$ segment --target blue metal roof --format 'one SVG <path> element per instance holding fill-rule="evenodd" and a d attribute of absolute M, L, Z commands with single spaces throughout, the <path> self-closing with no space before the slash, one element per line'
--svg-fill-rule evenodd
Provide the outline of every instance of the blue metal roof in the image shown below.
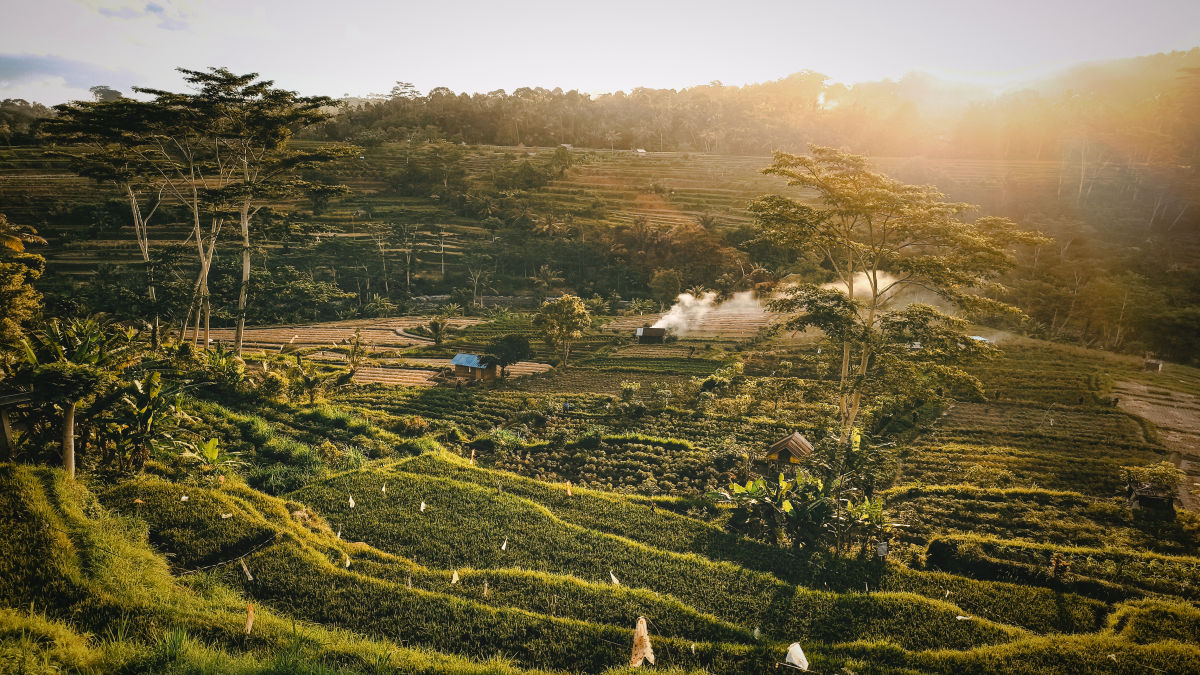
<path fill-rule="evenodd" d="M 457 366 L 464 366 L 479 369 L 487 369 L 487 365 L 480 356 L 467 353 L 459 353 L 451 360 L 451 364 Z"/>

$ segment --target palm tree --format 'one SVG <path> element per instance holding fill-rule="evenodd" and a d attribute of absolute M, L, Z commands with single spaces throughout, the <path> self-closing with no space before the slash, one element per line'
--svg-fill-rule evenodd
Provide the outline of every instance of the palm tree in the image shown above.
<path fill-rule="evenodd" d="M 352 380 L 354 372 L 349 370 L 342 372 L 322 373 L 309 363 L 302 366 L 294 367 L 289 374 L 289 379 L 295 391 L 307 395 L 310 406 L 315 403 L 317 397 L 332 388 L 349 385 Z"/>
<path fill-rule="evenodd" d="M 35 229 L 31 227 L 12 223 L 4 214 L 0 214 L 0 246 L 19 253 L 24 251 L 25 244 L 46 244 L 46 240 L 37 235 Z"/>
<path fill-rule="evenodd" d="M 434 341 L 435 346 L 441 346 L 447 332 L 448 322 L 445 318 L 435 318 L 428 323 L 426 327 L 430 336 Z"/>

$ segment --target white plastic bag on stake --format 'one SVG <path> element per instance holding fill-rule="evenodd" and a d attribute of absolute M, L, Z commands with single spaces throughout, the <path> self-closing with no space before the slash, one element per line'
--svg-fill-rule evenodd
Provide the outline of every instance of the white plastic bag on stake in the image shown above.
<path fill-rule="evenodd" d="M 807 671 L 809 667 L 809 663 L 799 643 L 793 643 L 789 646 L 785 660 L 785 664 L 792 667 L 800 670 Z"/>
<path fill-rule="evenodd" d="M 630 667 L 634 668 L 641 667 L 644 661 L 649 662 L 652 666 L 655 662 L 655 658 L 650 641 L 645 616 L 638 618 L 635 630 L 630 663 Z"/>

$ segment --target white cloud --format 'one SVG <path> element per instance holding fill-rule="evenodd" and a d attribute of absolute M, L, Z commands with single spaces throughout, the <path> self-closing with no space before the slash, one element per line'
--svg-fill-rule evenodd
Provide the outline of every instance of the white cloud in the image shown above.
<path fill-rule="evenodd" d="M 17 82 L 0 80 L 0 99 L 13 98 L 20 98 L 35 102 L 60 102 L 72 100 L 89 100 L 93 97 L 87 88 L 75 86 L 68 84 L 66 78 L 59 76 L 41 76 Z"/>

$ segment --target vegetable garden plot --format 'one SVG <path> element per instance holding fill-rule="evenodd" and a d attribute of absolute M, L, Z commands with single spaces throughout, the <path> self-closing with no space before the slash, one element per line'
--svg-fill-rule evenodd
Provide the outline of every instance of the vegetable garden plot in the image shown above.
<path fill-rule="evenodd" d="M 1184 523 L 1146 519 L 1132 512 L 1122 499 L 1099 499 L 1074 492 L 1027 488 L 983 488 L 966 485 L 943 485 L 939 486 L 904 486 L 890 489 L 884 493 L 889 513 L 906 527 L 899 533 L 902 539 L 923 543 L 940 534 L 970 534 L 1007 539 L 1021 539 L 1058 545 L 1092 547 L 1124 547 L 1174 554 L 1193 554 L 1197 546 Z"/>
<path fill-rule="evenodd" d="M 353 380 L 356 384 L 380 384 L 396 386 L 406 386 L 429 387 L 435 384 L 433 378 L 437 375 L 436 371 L 425 370 L 367 366 L 356 369 Z"/>
<path fill-rule="evenodd" d="M 1034 441 L 1027 447 L 989 446 L 974 444 L 966 437 L 933 444 L 924 441 L 911 449 L 911 453 L 902 460 L 902 481 L 936 484 L 974 483 L 1001 480 L 1006 487 L 1040 487 L 1059 490 L 1073 490 L 1099 497 L 1111 497 L 1123 486 L 1120 476 L 1121 466 L 1145 463 L 1161 456 L 1153 453 L 1130 451 L 1103 446 L 1071 445 L 1060 451 Z M 1010 471 L 1012 476 L 996 475 L 996 471 Z"/>
<path fill-rule="evenodd" d="M 930 543 L 929 560 L 939 568 L 970 576 L 978 576 L 1035 585 L 1049 585 L 1070 589 L 1107 600 L 1135 597 L 1143 593 L 1163 594 L 1193 600 L 1200 599 L 1200 558 L 1159 554 L 1133 549 L 1065 546 L 996 538 L 959 535 L 937 537 Z M 1053 560 L 1060 559 L 1063 571 L 1055 576 Z"/>
<path fill-rule="evenodd" d="M 621 575 L 622 585 L 649 589 L 675 598 L 697 610 L 744 627 L 760 627 L 766 637 L 804 635 L 811 641 L 834 642 L 850 639 L 887 637 L 905 645 L 936 644 L 947 646 L 1001 642 L 1020 637 L 1022 631 L 983 621 L 955 621 L 959 607 L 907 594 L 827 594 L 789 586 L 768 575 L 690 555 L 668 553 L 565 523 L 527 500 L 486 487 L 401 472 L 354 472 L 302 490 L 292 497 L 316 507 L 327 519 L 343 521 L 347 535 L 434 567 L 484 570 L 517 566 L 603 582 L 612 569 Z M 384 480 L 388 481 L 388 497 L 361 498 L 354 509 L 343 508 L 347 494 L 377 495 Z M 415 505 L 428 499 L 429 508 L 422 513 Z M 495 544 L 505 537 L 510 541 L 506 551 Z"/>

